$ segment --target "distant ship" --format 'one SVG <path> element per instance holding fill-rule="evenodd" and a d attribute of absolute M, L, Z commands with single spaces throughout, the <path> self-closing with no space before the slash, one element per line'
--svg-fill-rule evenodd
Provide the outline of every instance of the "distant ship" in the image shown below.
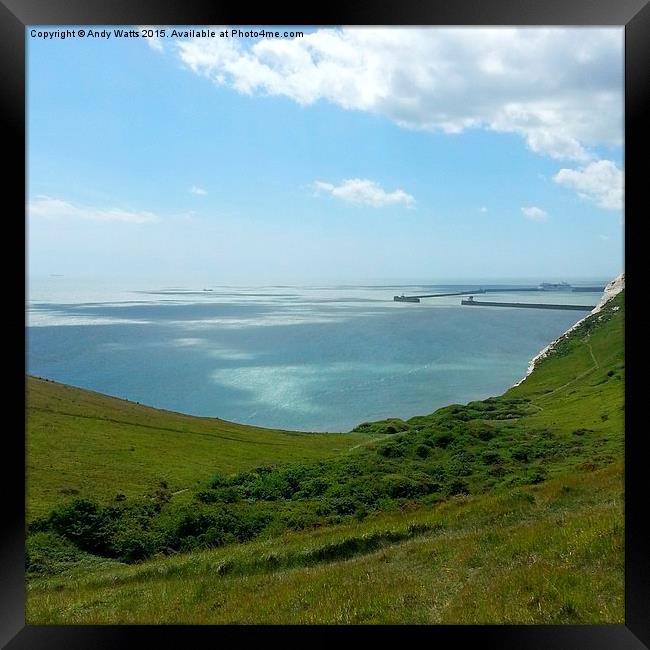
<path fill-rule="evenodd" d="M 567 282 L 553 283 L 542 282 L 538 287 L 539 290 L 546 291 L 570 291 L 574 288 L 569 284 Z"/>
<path fill-rule="evenodd" d="M 403 294 L 400 296 L 394 296 L 394 301 L 403 302 L 410 302 L 419 303 L 420 299 L 417 297 L 412 297 L 406 296 Z"/>

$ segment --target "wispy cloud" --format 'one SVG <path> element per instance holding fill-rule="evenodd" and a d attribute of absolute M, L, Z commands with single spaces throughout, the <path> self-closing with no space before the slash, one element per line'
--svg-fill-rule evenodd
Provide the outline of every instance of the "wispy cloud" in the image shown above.
<path fill-rule="evenodd" d="M 27 209 L 29 216 L 50 219 L 76 219 L 96 221 L 112 221 L 141 224 L 157 222 L 160 218 L 155 213 L 147 211 L 136 211 L 113 207 L 107 208 L 75 204 L 65 200 L 44 196 L 39 196 L 28 202 Z"/>
<path fill-rule="evenodd" d="M 199 195 L 203 196 L 208 194 L 208 192 L 204 189 L 195 185 L 193 185 L 189 190 L 192 194 Z"/>
<path fill-rule="evenodd" d="M 521 210 L 524 216 L 528 219 L 533 221 L 542 222 L 547 220 L 548 216 L 547 212 L 540 208 L 535 206 L 530 206 L 526 207 L 522 207 Z"/>
<path fill-rule="evenodd" d="M 578 169 L 562 169 L 552 178 L 556 183 L 574 189 L 580 197 L 593 203 L 602 209 L 611 210 L 623 210 L 624 174 L 611 160 L 600 160 Z"/>
<path fill-rule="evenodd" d="M 317 190 L 327 193 L 334 197 L 347 202 L 368 205 L 375 207 L 384 207 L 390 205 L 402 205 L 412 208 L 415 204 L 415 198 L 401 189 L 390 192 L 385 191 L 379 184 L 371 180 L 354 178 L 345 180 L 338 185 L 317 180 L 314 185 Z"/>
<path fill-rule="evenodd" d="M 483 206 L 478 210 L 482 213 L 486 213 L 488 212 L 488 208 L 485 206 Z"/>

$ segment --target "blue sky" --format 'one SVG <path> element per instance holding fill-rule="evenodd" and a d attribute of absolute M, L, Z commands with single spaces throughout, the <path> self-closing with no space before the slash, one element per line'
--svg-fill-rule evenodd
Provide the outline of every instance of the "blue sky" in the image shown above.
<path fill-rule="evenodd" d="M 28 36 L 28 258 L 30 275 L 57 274 L 220 284 L 291 284 L 493 278 L 609 278 L 623 270 L 622 29 L 489 30 L 389 29 L 309 30 L 303 39 L 171 39 L 168 27 L 164 39 L 41 39 Z"/>

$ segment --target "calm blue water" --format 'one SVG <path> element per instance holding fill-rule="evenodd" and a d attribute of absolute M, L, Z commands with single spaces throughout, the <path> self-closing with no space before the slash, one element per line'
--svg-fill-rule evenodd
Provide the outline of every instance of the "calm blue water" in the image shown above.
<path fill-rule="evenodd" d="M 394 303 L 394 293 L 423 293 L 457 289 L 459 285 L 393 287 L 249 288 L 213 287 L 208 293 L 203 286 L 119 288 L 74 282 L 63 278 L 48 278 L 30 282 L 28 310 L 28 373 L 167 409 L 264 426 L 316 431 L 347 431 L 360 422 L 392 416 L 404 418 L 431 412 L 440 406 L 498 395 L 524 375 L 530 358 L 582 317 L 587 312 L 522 309 L 460 307 L 460 296 L 425 300 L 421 304 Z M 600 293 L 494 293 L 477 299 L 491 300 L 596 304 Z"/>

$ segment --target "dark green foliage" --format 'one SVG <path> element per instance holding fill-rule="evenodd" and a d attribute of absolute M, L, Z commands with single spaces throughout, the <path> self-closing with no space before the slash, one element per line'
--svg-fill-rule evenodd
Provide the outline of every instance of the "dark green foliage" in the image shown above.
<path fill-rule="evenodd" d="M 271 521 L 271 515 L 251 509 L 243 512 L 237 512 L 220 507 L 216 509 L 203 509 L 192 507 L 175 512 L 171 517 L 160 517 L 160 511 L 156 504 L 144 501 L 121 508 L 103 507 L 87 500 L 76 500 L 54 512 L 46 522 L 38 525 L 45 530 L 37 535 L 56 535 L 72 544 L 76 549 L 129 562 L 141 560 L 159 552 L 182 551 L 198 548 L 213 548 L 229 542 L 245 542 L 259 535 Z"/>
<path fill-rule="evenodd" d="M 527 477 L 527 482 L 530 484 L 537 484 L 543 482 L 547 477 L 547 473 L 541 468 L 536 468 L 529 473 Z"/>
<path fill-rule="evenodd" d="M 469 487 L 466 481 L 459 479 L 453 479 L 448 485 L 446 490 L 447 496 L 454 496 L 463 494 L 465 495 L 469 494 Z"/>
<path fill-rule="evenodd" d="M 100 555 L 111 555 L 111 548 L 112 508 L 104 509 L 88 499 L 77 498 L 65 506 L 53 512 L 49 518 L 48 528 L 69 540 L 79 549 Z"/>
<path fill-rule="evenodd" d="M 223 490 L 202 490 L 196 493 L 195 498 L 199 501 L 203 503 L 212 503 L 219 502 L 223 500 Z"/>
<path fill-rule="evenodd" d="M 501 463 L 502 459 L 500 454 L 496 451 L 492 450 L 485 451 L 482 456 L 482 459 L 485 464 L 491 465 L 495 465 Z"/>
<path fill-rule="evenodd" d="M 384 479 L 383 491 L 390 497 L 393 498 L 408 498 L 416 496 L 419 492 L 419 487 L 416 481 L 404 476 L 398 475 L 390 475 Z"/>
<path fill-rule="evenodd" d="M 468 423 L 467 431 L 472 435 L 483 441 L 489 441 L 497 435 L 495 426 L 489 423 L 480 420 Z"/>
<path fill-rule="evenodd" d="M 378 453 L 383 456 L 387 458 L 399 458 L 404 456 L 406 452 L 406 446 L 395 442 L 391 442 L 381 446 L 378 449 Z"/>
<path fill-rule="evenodd" d="M 528 462 L 530 456 L 530 452 L 528 448 L 524 446 L 513 448 L 511 452 L 511 457 L 516 461 L 524 463 Z"/>
<path fill-rule="evenodd" d="M 389 435 L 403 432 L 409 430 L 409 424 L 401 419 L 394 418 L 377 422 L 367 422 L 357 426 L 353 430 L 353 432 L 357 432 L 373 434 L 384 434 Z"/>
<path fill-rule="evenodd" d="M 295 496 L 299 498 L 303 498 L 318 497 L 325 493 L 329 486 L 329 484 L 325 479 L 318 477 L 305 480 L 301 484 L 301 490 Z"/>
<path fill-rule="evenodd" d="M 122 517 L 113 528 L 110 543 L 111 553 L 106 555 L 114 556 L 125 562 L 133 562 L 145 559 L 150 556 L 157 550 L 156 541 L 149 529 L 149 522 L 147 518 L 127 515 Z"/>
<path fill-rule="evenodd" d="M 419 445 L 415 448 L 415 452 L 418 457 L 423 459 L 429 456 L 429 455 L 431 451 L 429 446 L 425 443 Z"/>
<path fill-rule="evenodd" d="M 449 433 L 441 433 L 436 435 L 433 439 L 434 444 L 439 447 L 444 449 L 448 447 L 452 443 L 454 439 L 453 435 Z"/>
<path fill-rule="evenodd" d="M 34 532 L 27 537 L 25 553 L 25 567 L 27 574 L 48 574 L 57 573 L 87 556 L 76 546 L 64 537 L 52 531 L 45 532 Z"/>

